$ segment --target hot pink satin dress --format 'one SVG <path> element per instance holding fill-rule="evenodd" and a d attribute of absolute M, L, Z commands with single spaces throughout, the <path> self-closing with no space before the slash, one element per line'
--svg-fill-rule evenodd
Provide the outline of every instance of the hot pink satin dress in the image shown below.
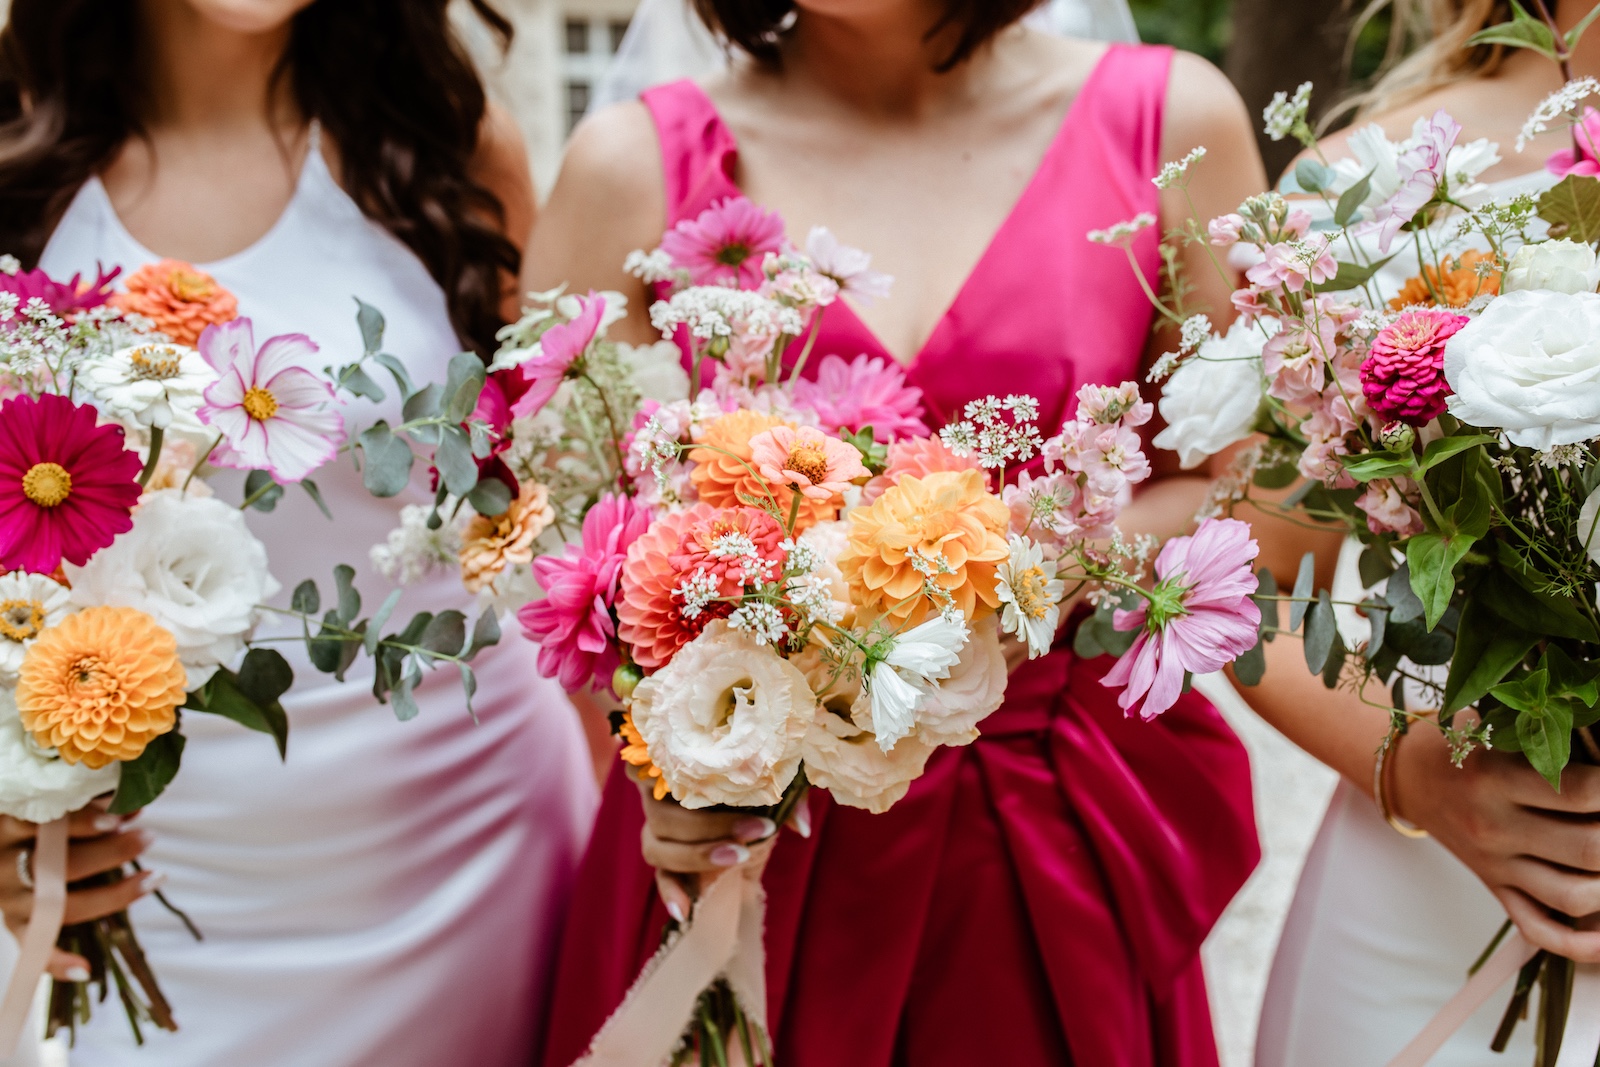
<path fill-rule="evenodd" d="M 813 794 L 814 834 L 808 841 L 786 830 L 766 872 L 769 1009 L 780 1067 L 971 1067 L 975 1064 L 1216 1067 L 1217 1057 L 1198 952 L 1203 938 L 1259 859 L 1246 753 L 1215 710 L 1193 692 L 1155 723 L 1126 718 L 1100 680 L 1110 660 L 1079 661 L 1063 646 L 1015 672 L 1005 705 L 984 723 L 976 744 L 939 751 L 904 800 L 883 816 L 845 808 Z M 939 421 L 975 397 L 1026 390 L 1042 401 L 1041 426 L 1059 425 L 1081 384 L 1137 378 L 1153 314 L 1120 251 L 1087 242 L 1086 232 L 1158 207 L 1155 186 L 1170 51 L 1113 45 L 1080 93 L 1035 177 L 909 371 Z M 638 849 L 642 818 L 637 789 L 622 773 L 612 774 L 568 919 L 544 1067 L 569 1067 L 618 1003 L 659 941 L 665 917 Z M 644 94 L 661 136 L 670 223 L 694 214 L 735 193 L 736 143 L 704 93 L 682 81 Z M 818 352 L 888 354 L 851 310 L 839 304 L 826 313 Z M 1147 275 L 1154 276 L 1157 244 L 1147 229 L 1136 248 Z"/>

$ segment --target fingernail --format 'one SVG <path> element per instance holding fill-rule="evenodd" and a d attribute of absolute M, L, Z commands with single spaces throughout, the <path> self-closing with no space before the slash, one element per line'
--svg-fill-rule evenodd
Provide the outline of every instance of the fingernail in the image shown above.
<path fill-rule="evenodd" d="M 710 853 L 710 862 L 717 867 L 728 868 L 735 867 L 747 861 L 750 857 L 750 851 L 742 845 L 736 844 L 725 844 L 718 847 Z"/>
<path fill-rule="evenodd" d="M 122 819 L 117 815 L 103 814 L 95 817 L 92 824 L 95 830 L 101 832 L 109 832 L 118 828 L 122 825 Z"/>
<path fill-rule="evenodd" d="M 676 900 L 666 901 L 666 909 L 671 917 L 676 921 L 680 923 L 684 922 L 686 918 L 682 905 Z"/>
<path fill-rule="evenodd" d="M 763 817 L 750 817 L 741 820 L 734 824 L 732 836 L 742 844 L 765 839 L 773 835 L 777 830 L 776 824 L 772 819 Z"/>
<path fill-rule="evenodd" d="M 129 828 L 125 832 L 130 834 L 139 847 L 141 851 L 148 848 L 154 842 L 154 837 L 150 832 L 140 829 Z"/>
<path fill-rule="evenodd" d="M 167 881 L 167 876 L 164 872 L 150 871 L 144 873 L 141 880 L 141 892 L 146 893 L 152 893 L 164 886 Z"/>
<path fill-rule="evenodd" d="M 65 973 L 66 980 L 73 983 L 86 983 L 90 981 L 91 977 L 90 972 L 86 969 L 82 967 L 71 967 Z"/>
<path fill-rule="evenodd" d="M 808 806 L 803 800 L 795 811 L 794 820 L 794 827 L 802 838 L 809 839 L 812 834 L 812 824 Z"/>

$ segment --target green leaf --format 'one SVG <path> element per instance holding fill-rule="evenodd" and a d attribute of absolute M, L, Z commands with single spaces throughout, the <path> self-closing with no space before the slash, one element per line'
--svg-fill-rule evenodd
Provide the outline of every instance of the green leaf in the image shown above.
<path fill-rule="evenodd" d="M 1074 640 L 1074 649 L 1081 659 L 1091 659 L 1101 655 L 1120 656 L 1128 650 L 1136 638 L 1138 631 L 1119 631 L 1114 626 L 1114 613 L 1116 605 L 1106 602 L 1097 607 L 1096 611 L 1081 624 Z"/>
<path fill-rule="evenodd" d="M 1565 43 L 1568 51 L 1575 49 L 1578 43 L 1594 21 L 1600 16 L 1600 4 L 1597 4 L 1580 22 L 1564 34 Z"/>
<path fill-rule="evenodd" d="M 245 479 L 245 500 L 250 501 L 250 507 L 264 513 L 270 513 L 284 494 L 283 486 L 276 483 L 270 472 L 263 470 L 251 470 Z"/>
<path fill-rule="evenodd" d="M 465 615 L 457 610 L 446 610 L 435 615 L 423 631 L 418 642 L 422 647 L 445 656 L 456 656 L 461 652 L 466 640 Z"/>
<path fill-rule="evenodd" d="M 319 588 L 313 579 L 306 579 L 296 587 L 291 597 L 291 610 L 308 615 L 314 615 L 320 611 L 321 600 Z"/>
<path fill-rule="evenodd" d="M 1526 655 L 1537 644 L 1538 636 L 1505 624 L 1491 614 L 1487 606 L 1472 597 L 1468 602 L 1457 631 L 1456 646 L 1444 692 L 1443 714 L 1448 715 L 1476 703 L 1518 666 Z"/>
<path fill-rule="evenodd" d="M 434 456 L 434 463 L 440 474 L 442 481 L 453 496 L 464 497 L 476 487 L 478 480 L 478 466 L 473 457 L 467 435 L 458 426 L 442 427 L 442 436 Z"/>
<path fill-rule="evenodd" d="M 1465 534 L 1448 537 L 1433 533 L 1423 533 L 1410 538 L 1406 547 L 1411 589 L 1423 604 L 1425 621 L 1429 630 L 1434 629 L 1450 603 L 1455 589 L 1454 567 L 1470 550 L 1476 539 Z"/>
<path fill-rule="evenodd" d="M 381 346 L 385 327 L 385 318 L 379 310 L 355 297 L 358 306 L 357 322 L 362 337 L 365 355 L 375 355 Z"/>
<path fill-rule="evenodd" d="M 1307 552 L 1302 557 L 1292 594 L 1293 600 L 1291 604 L 1288 629 L 1292 632 L 1298 629 L 1306 615 L 1314 590 L 1316 560 L 1314 553 Z"/>
<path fill-rule="evenodd" d="M 1295 179 L 1300 188 L 1307 192 L 1314 193 L 1324 191 L 1332 177 L 1331 170 L 1313 158 L 1300 161 L 1295 170 Z"/>
<path fill-rule="evenodd" d="M 1394 573 L 1396 568 L 1393 552 L 1388 544 L 1370 545 L 1362 551 L 1358 560 L 1358 573 L 1364 588 L 1372 588 Z"/>
<path fill-rule="evenodd" d="M 1453 606 L 1446 611 L 1437 628 L 1429 630 L 1420 616 L 1405 622 L 1396 622 L 1391 618 L 1385 632 L 1385 649 L 1380 658 L 1393 654 L 1402 655 L 1418 665 L 1438 665 L 1450 663 L 1455 647 L 1454 625 L 1459 618 L 1459 611 Z"/>
<path fill-rule="evenodd" d="M 1460 452 L 1495 442 L 1496 438 L 1490 435 L 1478 434 L 1440 438 L 1427 445 L 1424 451 L 1420 465 L 1422 470 L 1427 471 Z"/>
<path fill-rule="evenodd" d="M 332 522 L 333 516 L 326 503 L 316 483 L 309 479 L 304 479 L 299 483 L 325 517 Z"/>
<path fill-rule="evenodd" d="M 470 665 L 461 661 L 458 665 L 460 670 L 464 695 L 468 712 L 476 723 L 478 720 L 472 702 L 477 690 L 477 681 L 475 673 Z"/>
<path fill-rule="evenodd" d="M 382 403 L 386 394 L 380 385 L 363 369 L 358 364 L 342 369 L 339 376 L 343 389 L 355 396 L 363 397 L 375 403 Z"/>
<path fill-rule="evenodd" d="M 1573 722 L 1570 707 L 1563 702 L 1549 702 L 1537 711 L 1519 711 L 1516 720 L 1516 737 L 1523 753 L 1533 767 L 1559 792 L 1561 773 L 1570 758 L 1571 737 Z"/>
<path fill-rule="evenodd" d="M 391 591 L 379 609 L 370 620 L 363 644 L 364 649 L 369 656 L 374 654 L 381 639 L 381 633 L 403 594 L 403 589 L 398 588 Z"/>
<path fill-rule="evenodd" d="M 486 380 L 486 370 L 482 361 L 473 353 L 463 352 L 452 358 L 448 366 L 443 395 L 444 414 L 451 423 L 465 422 L 475 407 Z"/>
<path fill-rule="evenodd" d="M 1508 568 L 1494 568 L 1484 575 L 1473 591 L 1473 598 L 1482 602 L 1501 618 L 1514 625 L 1537 634 L 1593 642 L 1600 640 L 1593 625 L 1580 609 L 1574 599 L 1558 594 L 1531 590 Z"/>
<path fill-rule="evenodd" d="M 1265 640 L 1259 637 L 1257 643 L 1249 650 L 1236 659 L 1232 665 L 1234 678 L 1242 685 L 1254 687 L 1260 683 L 1265 674 Z"/>
<path fill-rule="evenodd" d="M 1567 238 L 1584 243 L 1592 243 L 1600 238 L 1600 179 L 1578 175 L 1570 175 L 1542 194 L 1538 202 L 1538 215 L 1551 225 L 1551 236 Z"/>
<path fill-rule="evenodd" d="M 438 415 L 443 389 L 438 383 L 431 383 L 422 389 L 408 395 L 402 410 L 403 420 L 409 422 Z"/>
<path fill-rule="evenodd" d="M 1554 35 L 1544 22 L 1531 16 L 1516 0 L 1512 0 L 1513 21 L 1488 27 L 1472 35 L 1467 42 L 1467 46 L 1486 45 L 1502 45 L 1514 48 L 1527 48 L 1538 52 L 1554 62 L 1558 59 Z"/>
<path fill-rule="evenodd" d="M 294 677 L 293 670 L 283 655 L 274 649 L 262 648 L 252 648 L 246 653 L 238 672 L 238 685 L 242 692 L 256 702 L 264 705 L 276 702 L 293 687 Z"/>
<path fill-rule="evenodd" d="M 479 481 L 467 495 L 466 500 L 479 514 L 488 517 L 494 517 L 502 515 L 509 509 L 512 497 L 510 490 L 499 477 L 489 477 Z"/>
<path fill-rule="evenodd" d="M 468 647 L 462 655 L 464 659 L 470 661 L 485 648 L 497 645 L 502 636 L 497 613 L 490 608 L 483 611 L 475 622 Z"/>
<path fill-rule="evenodd" d="M 1342 637 L 1335 627 L 1332 645 L 1321 673 L 1324 685 L 1331 690 L 1337 687 L 1345 661 L 1347 657 L 1347 652 Z"/>
<path fill-rule="evenodd" d="M 1291 460 L 1271 466 L 1258 467 L 1253 476 L 1253 483 L 1260 488 L 1272 490 L 1284 488 L 1294 483 L 1300 475 L 1296 461 Z"/>
<path fill-rule="evenodd" d="M 230 719 L 249 729 L 273 736 L 282 758 L 286 758 L 289 724 L 286 714 L 278 700 L 292 682 L 292 672 L 279 654 L 270 653 L 278 658 L 276 663 L 258 661 L 253 668 L 248 661 L 237 676 L 228 670 L 219 670 L 207 683 L 191 694 L 184 708 Z M 287 672 L 287 682 L 281 675 Z"/>
<path fill-rule="evenodd" d="M 1323 672 L 1338 636 L 1337 623 L 1327 590 L 1322 590 L 1307 617 L 1303 641 L 1305 659 L 1308 668 L 1314 675 Z"/>
<path fill-rule="evenodd" d="M 397 720 L 404 722 L 414 719 L 421 713 L 412 693 L 420 680 L 420 669 L 413 663 L 392 691 L 392 703 Z"/>
<path fill-rule="evenodd" d="M 386 369 L 393 378 L 402 397 L 410 397 L 415 391 L 415 386 L 406 367 L 397 357 L 385 352 L 372 352 L 371 358 Z"/>
<path fill-rule="evenodd" d="M 1410 584 L 1409 564 L 1402 563 L 1392 574 L 1386 587 L 1385 598 L 1391 609 L 1389 621 L 1393 623 L 1405 623 L 1421 617 L 1423 613 L 1423 604 L 1413 591 Z"/>
<path fill-rule="evenodd" d="M 1558 646 L 1552 645 L 1547 647 L 1541 659 L 1541 665 L 1550 671 L 1552 692 L 1581 700 L 1586 707 L 1594 707 L 1600 700 L 1600 662 L 1575 660 Z"/>
<path fill-rule="evenodd" d="M 1386 605 L 1375 599 L 1369 599 L 1362 604 L 1370 627 L 1370 633 L 1365 654 L 1371 657 L 1383 648 L 1387 635 L 1388 619 L 1390 612 Z"/>
<path fill-rule="evenodd" d="M 1391 478 L 1408 474 L 1412 471 L 1415 460 L 1411 455 L 1399 455 L 1389 452 L 1381 452 L 1352 457 L 1344 457 L 1343 464 L 1344 470 L 1359 482 L 1366 482 L 1378 478 Z"/>
<path fill-rule="evenodd" d="M 1358 288 L 1366 283 L 1395 256 L 1392 255 L 1368 264 L 1359 264 L 1344 262 L 1339 262 L 1337 272 L 1333 278 L 1316 286 L 1318 292 L 1336 292 Z"/>
<path fill-rule="evenodd" d="M 152 740 L 139 759 L 121 764 L 119 785 L 109 810 L 113 814 L 126 815 L 141 810 L 161 795 L 179 772 L 186 739 L 175 729 Z"/>
<path fill-rule="evenodd" d="M 348 625 L 356 619 L 360 612 L 362 603 L 360 594 L 353 584 L 355 575 L 354 569 L 346 564 L 338 564 L 334 569 L 337 598 L 337 620 L 344 625 Z"/>
<path fill-rule="evenodd" d="M 407 487 L 414 458 L 410 445 L 392 433 L 387 423 L 381 420 L 361 434 L 358 439 L 366 460 L 363 476 L 364 485 L 373 496 L 383 498 L 396 496 Z"/>
<path fill-rule="evenodd" d="M 1371 179 L 1375 171 L 1370 171 L 1343 193 L 1338 200 L 1334 216 L 1335 226 L 1347 227 L 1371 192 Z"/>

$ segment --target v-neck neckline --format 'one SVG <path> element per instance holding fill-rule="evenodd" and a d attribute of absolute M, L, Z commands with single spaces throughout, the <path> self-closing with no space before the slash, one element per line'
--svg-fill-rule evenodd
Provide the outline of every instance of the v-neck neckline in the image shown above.
<path fill-rule="evenodd" d="M 1022 190 L 995 230 L 923 342 L 906 360 L 899 357 L 846 299 L 839 299 L 829 314 L 848 316 L 862 335 L 870 339 L 880 354 L 908 373 L 922 361 L 984 274 L 986 265 L 997 255 L 1005 239 L 1018 223 L 1030 201 L 1039 194 L 1046 173 L 1065 142 L 1067 133 L 1082 109 L 1080 104 L 1094 86 L 1107 66 L 1107 58 L 1122 45 L 1113 42 L 1100 52 L 1091 71 L 1068 104 L 1057 129 Z M 691 81 L 691 85 L 701 97 L 723 140 L 724 147 L 719 169 L 730 194 L 745 196 L 734 177 L 739 151 L 738 139 L 702 86 Z"/>

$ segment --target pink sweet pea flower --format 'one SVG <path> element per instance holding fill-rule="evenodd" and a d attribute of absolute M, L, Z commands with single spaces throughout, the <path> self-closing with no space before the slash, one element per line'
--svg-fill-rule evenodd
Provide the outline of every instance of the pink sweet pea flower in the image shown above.
<path fill-rule="evenodd" d="M 335 392 L 330 382 L 307 367 L 320 349 L 304 334 L 278 335 L 255 347 L 251 319 L 239 318 L 227 323 L 208 326 L 198 340 L 198 351 L 220 377 L 204 391 L 205 404 L 199 410 L 200 421 L 217 429 L 223 438 L 210 458 L 218 466 L 249 470 L 267 470 L 279 482 L 297 482 L 336 457 L 347 435 L 343 417 L 334 406 Z"/>
<path fill-rule="evenodd" d="M 1403 226 L 1411 221 L 1422 208 L 1432 200 L 1444 178 L 1449 154 L 1463 128 L 1444 111 L 1439 109 L 1430 121 L 1422 125 L 1411 146 L 1397 158 L 1396 164 L 1400 181 L 1399 186 L 1389 199 L 1375 208 L 1373 218 L 1364 229 L 1368 232 L 1375 230 L 1380 234 L 1379 248 L 1386 255 L 1393 240 Z"/>
<path fill-rule="evenodd" d="M 907 384 L 904 369 L 894 362 L 863 354 L 848 362 L 836 355 L 825 356 L 818 365 L 815 379 L 802 379 L 794 383 L 793 393 L 796 403 L 814 410 L 823 429 L 831 433 L 855 433 L 870 425 L 876 442 L 887 443 L 909 437 L 926 436 L 930 431 L 923 421 L 922 389 Z"/>
<path fill-rule="evenodd" d="M 1147 722 L 1170 708 L 1180 696 L 1186 675 L 1214 672 L 1256 646 L 1261 612 L 1251 597 L 1259 583 L 1251 565 L 1260 550 L 1246 523 L 1235 519 L 1204 519 L 1193 535 L 1174 538 L 1164 546 L 1154 565 L 1158 583 L 1134 611 L 1116 611 L 1114 625 L 1120 631 L 1140 630 L 1134 644 L 1101 680 L 1108 687 L 1125 687 L 1117 702 L 1127 712 L 1138 704 L 1140 714 Z"/>
<path fill-rule="evenodd" d="M 531 416 L 541 410 L 554 396 L 572 365 L 583 353 L 598 334 L 606 307 L 605 297 L 591 290 L 587 296 L 577 298 L 580 306 L 579 314 L 569 322 L 558 324 L 547 329 L 539 338 L 539 352 L 509 372 L 515 383 L 510 388 L 502 387 L 508 394 L 520 388 L 521 394 L 511 404 L 511 415 L 516 418 Z"/>
<path fill-rule="evenodd" d="M 1585 107 L 1580 122 L 1573 127 L 1574 148 L 1558 150 L 1550 156 L 1545 165 L 1548 172 L 1560 178 L 1572 175 L 1595 177 L 1600 175 L 1600 123 L 1600 112 L 1592 107 Z"/>
<path fill-rule="evenodd" d="M 784 245 L 784 224 L 781 217 L 740 196 L 719 201 L 692 220 L 682 220 L 663 236 L 660 247 L 679 269 L 687 270 L 694 285 L 724 284 L 745 289 L 757 289 L 765 280 L 763 265 L 767 254 L 782 252 Z"/>

